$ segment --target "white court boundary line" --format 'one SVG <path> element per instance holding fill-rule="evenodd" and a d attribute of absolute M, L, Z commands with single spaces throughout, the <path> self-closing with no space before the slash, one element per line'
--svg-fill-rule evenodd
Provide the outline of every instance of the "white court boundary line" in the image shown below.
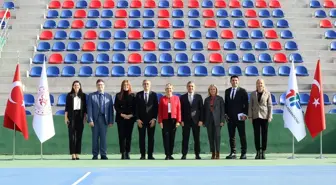
<path fill-rule="evenodd" d="M 76 185 L 80 183 L 82 181 L 88 176 L 92 173 L 91 172 L 87 172 L 85 175 L 80 178 L 75 182 L 71 185 Z"/>

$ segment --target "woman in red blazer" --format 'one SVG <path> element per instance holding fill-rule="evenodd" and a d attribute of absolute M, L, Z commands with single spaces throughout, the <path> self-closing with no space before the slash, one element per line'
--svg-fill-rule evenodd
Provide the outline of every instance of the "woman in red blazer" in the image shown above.
<path fill-rule="evenodd" d="M 178 96 L 175 96 L 172 94 L 173 90 L 173 86 L 169 83 L 168 83 L 165 88 L 165 95 L 160 98 L 159 104 L 158 117 L 158 121 L 162 129 L 162 133 L 165 153 L 166 157 L 165 160 L 173 160 L 172 154 L 173 154 L 175 138 L 176 128 L 180 125 L 181 119 L 180 101 Z"/>

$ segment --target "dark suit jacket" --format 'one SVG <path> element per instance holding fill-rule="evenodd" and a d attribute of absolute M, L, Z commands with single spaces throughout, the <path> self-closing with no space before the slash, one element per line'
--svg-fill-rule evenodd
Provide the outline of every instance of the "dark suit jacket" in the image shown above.
<path fill-rule="evenodd" d="M 136 119 L 139 119 L 145 123 L 149 123 L 149 121 L 153 119 L 157 119 L 158 113 L 158 100 L 157 95 L 155 92 L 151 91 L 149 92 L 148 97 L 148 101 L 146 104 L 144 97 L 144 91 L 141 91 L 136 94 L 136 108 L 135 115 Z"/>
<path fill-rule="evenodd" d="M 216 126 L 219 126 L 221 122 L 222 123 L 225 123 L 225 112 L 224 101 L 222 97 L 217 95 L 215 98 L 214 103 L 213 112 L 211 112 L 210 106 L 211 98 L 210 96 L 205 99 L 204 104 L 204 125 L 207 126 L 210 124 L 210 120 L 212 120 L 213 119 Z M 211 117 L 213 118 L 210 118 Z"/>
<path fill-rule="evenodd" d="M 68 93 L 66 97 L 65 113 L 66 112 L 68 112 L 68 119 L 71 121 L 73 118 L 74 106 L 74 103 L 73 105 L 75 94 Z M 81 118 L 84 118 L 84 114 L 88 113 L 87 112 L 86 98 L 86 94 L 84 93 L 80 96 L 81 102 L 80 114 Z"/>
<path fill-rule="evenodd" d="M 229 118 L 229 122 L 238 122 L 238 114 L 241 113 L 248 115 L 248 95 L 245 89 L 240 87 L 237 88 L 235 96 L 233 100 L 232 101 L 230 97 L 231 93 L 232 86 L 231 88 L 226 89 L 225 94 L 225 113 Z"/>
<path fill-rule="evenodd" d="M 88 98 L 87 110 L 88 114 L 88 122 L 93 122 L 95 123 L 98 119 L 100 106 L 99 103 L 99 93 L 97 92 L 93 92 L 95 93 L 91 93 Z M 113 102 L 112 97 L 110 94 L 106 93 L 104 93 L 105 99 L 105 121 L 106 123 L 104 124 L 113 124 L 113 113 L 114 115 L 113 108 Z"/>
<path fill-rule="evenodd" d="M 203 100 L 202 96 L 198 94 L 194 94 L 192 104 L 190 104 L 188 97 L 188 93 L 184 94 L 185 95 L 180 96 L 181 108 L 181 118 L 182 122 L 186 123 L 192 120 L 194 124 L 198 124 L 199 121 L 203 121 Z"/>
<path fill-rule="evenodd" d="M 116 116 L 115 120 L 116 122 L 120 122 L 120 121 L 125 119 L 121 117 L 121 114 L 131 114 L 134 116 L 131 118 L 134 122 L 135 120 L 135 107 L 136 109 L 135 102 L 135 95 L 132 93 L 127 96 L 124 96 L 120 101 L 119 96 L 120 93 L 117 93 L 115 99 L 114 107 L 116 111 Z"/>

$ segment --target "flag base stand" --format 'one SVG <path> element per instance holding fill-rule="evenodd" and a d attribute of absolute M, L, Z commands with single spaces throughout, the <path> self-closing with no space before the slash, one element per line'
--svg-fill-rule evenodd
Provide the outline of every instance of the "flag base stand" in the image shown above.
<path fill-rule="evenodd" d="M 321 156 L 317 157 L 314 159 L 327 159 L 327 157 Z"/>
<path fill-rule="evenodd" d="M 288 157 L 287 159 L 299 159 L 297 157 L 293 155 L 293 156 Z"/>

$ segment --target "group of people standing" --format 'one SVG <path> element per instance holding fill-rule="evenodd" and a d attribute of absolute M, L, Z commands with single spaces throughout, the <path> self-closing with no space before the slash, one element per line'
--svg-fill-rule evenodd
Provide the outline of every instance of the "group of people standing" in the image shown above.
<path fill-rule="evenodd" d="M 116 94 L 114 102 L 111 95 L 104 92 L 105 84 L 102 79 L 98 79 L 96 83 L 97 91 L 86 96 L 82 91 L 81 85 L 79 81 L 73 81 L 71 92 L 69 92 L 66 99 L 65 116 L 65 122 L 68 126 L 69 138 L 69 147 L 72 160 L 79 160 L 79 155 L 81 152 L 81 143 L 84 124 L 87 122 L 91 128 L 92 134 L 92 159 L 97 160 L 99 153 L 102 160 L 107 159 L 107 149 L 106 136 L 108 128 L 116 122 L 118 131 L 121 159 L 130 159 L 132 135 L 135 122 L 138 128 L 139 136 L 140 159 L 147 159 L 153 160 L 155 127 L 158 124 L 162 130 L 162 136 L 166 160 L 172 160 L 174 151 L 175 137 L 176 129 L 182 125 L 182 155 L 181 159 L 186 159 L 188 150 L 190 132 L 193 132 L 195 159 L 201 159 L 200 154 L 200 129 L 203 125 L 207 129 L 208 139 L 211 155 L 211 159 L 220 159 L 221 137 L 221 128 L 227 123 L 231 152 L 225 159 L 236 159 L 236 145 L 235 136 L 236 130 L 238 130 L 241 146 L 241 152 L 240 159 L 246 159 L 247 146 L 245 128 L 245 120 L 250 119 L 253 123 L 256 152 L 255 159 L 265 159 L 265 154 L 267 143 L 267 137 L 268 125 L 272 118 L 272 101 L 270 92 L 266 90 L 263 79 L 258 79 L 256 83 L 256 90 L 251 93 L 249 102 L 247 91 L 243 88 L 239 86 L 239 80 L 238 76 L 231 76 L 230 81 L 232 86 L 226 90 L 224 98 L 220 96 L 216 85 L 211 84 L 208 89 L 208 95 L 204 101 L 200 94 L 195 93 L 196 85 L 192 82 L 187 82 L 187 92 L 179 97 L 173 94 L 173 85 L 169 83 L 165 85 L 165 95 L 159 98 L 155 92 L 151 90 L 151 83 L 148 79 L 142 82 L 143 90 L 137 93 L 133 93 L 131 83 L 127 80 L 122 81 L 120 92 Z M 146 134 L 148 138 L 148 149 L 146 153 Z M 262 144 L 260 147 L 260 134 L 262 137 Z"/>

